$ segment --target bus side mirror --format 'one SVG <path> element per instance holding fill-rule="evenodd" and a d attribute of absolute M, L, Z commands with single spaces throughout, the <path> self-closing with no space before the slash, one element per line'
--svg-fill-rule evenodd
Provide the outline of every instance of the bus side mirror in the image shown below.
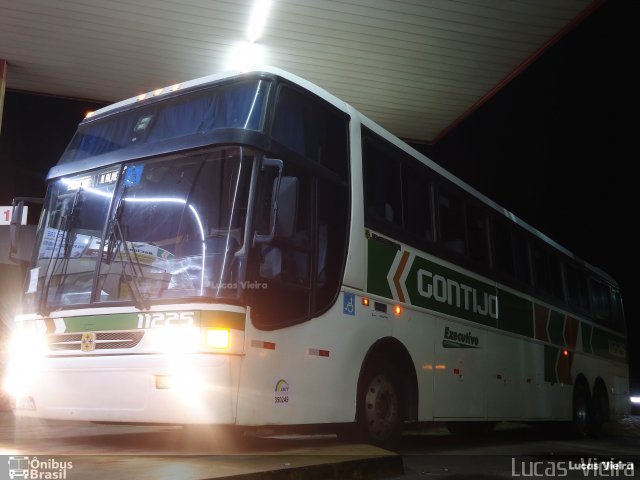
<path fill-rule="evenodd" d="M 9 258 L 12 262 L 17 263 L 26 262 L 31 260 L 32 249 L 35 238 L 35 226 L 27 226 L 27 203 L 42 204 L 43 198 L 23 197 L 18 197 L 13 199 L 12 204 L 13 209 L 10 224 L 10 237 Z"/>
<path fill-rule="evenodd" d="M 264 234 L 255 232 L 253 240 L 253 244 L 262 243 L 268 243 L 273 241 L 276 232 L 278 212 L 278 203 L 281 180 L 282 180 L 283 161 L 279 159 L 264 158 L 262 165 L 262 169 L 263 171 L 269 168 L 276 169 L 276 175 L 273 180 L 271 191 L 269 222 L 269 231 Z"/>

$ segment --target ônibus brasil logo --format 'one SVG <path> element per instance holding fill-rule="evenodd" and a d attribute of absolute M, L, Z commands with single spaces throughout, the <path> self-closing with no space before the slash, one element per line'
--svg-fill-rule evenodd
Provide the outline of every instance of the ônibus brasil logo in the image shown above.
<path fill-rule="evenodd" d="M 38 457 L 18 456 L 10 456 L 8 459 L 9 476 L 11 480 L 17 479 L 50 480 L 63 480 L 67 479 L 67 470 L 73 469 L 73 462 L 69 461 L 60 461 L 50 458 L 43 460 L 38 459 Z"/>

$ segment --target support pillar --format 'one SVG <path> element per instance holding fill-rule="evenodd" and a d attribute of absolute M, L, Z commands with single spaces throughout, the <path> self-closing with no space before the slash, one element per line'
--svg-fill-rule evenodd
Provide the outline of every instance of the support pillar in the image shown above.
<path fill-rule="evenodd" d="M 2 121 L 4 101 L 4 97 L 6 80 L 7 76 L 8 64 L 6 60 L 0 59 L 0 132 L 1 134 Z"/>

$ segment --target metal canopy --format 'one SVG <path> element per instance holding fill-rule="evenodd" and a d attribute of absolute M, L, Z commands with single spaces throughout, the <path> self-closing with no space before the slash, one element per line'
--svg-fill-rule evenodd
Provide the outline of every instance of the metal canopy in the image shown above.
<path fill-rule="evenodd" d="M 301 76 L 331 92 L 400 137 L 425 141 L 434 139 L 496 90 L 561 34 L 600 3 L 585 0 L 272 0 L 262 36 L 256 41 L 263 53 L 262 61 Z M 9 61 L 7 88 L 112 102 L 160 87 L 226 70 L 231 61 L 245 60 L 248 54 L 237 46 L 247 41 L 247 26 L 255 2 L 251 0 L 0 0 L 0 58 Z"/>

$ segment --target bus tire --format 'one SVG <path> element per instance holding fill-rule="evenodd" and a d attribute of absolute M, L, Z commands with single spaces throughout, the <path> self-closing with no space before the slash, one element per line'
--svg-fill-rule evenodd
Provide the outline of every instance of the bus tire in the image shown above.
<path fill-rule="evenodd" d="M 590 433 L 592 425 L 593 408 L 592 410 L 591 400 L 588 389 L 581 383 L 577 383 L 574 388 L 573 399 L 573 409 L 571 427 L 572 436 L 579 438 L 586 438 Z"/>
<path fill-rule="evenodd" d="M 404 419 L 404 403 L 403 394 L 396 376 L 390 368 L 384 366 L 374 365 L 366 369 L 363 377 L 358 397 L 358 418 L 357 425 L 360 436 L 365 442 L 385 448 L 393 448 L 398 444 L 402 434 Z"/>
<path fill-rule="evenodd" d="M 596 383 L 593 394 L 592 407 L 593 405 L 592 411 L 593 413 L 590 420 L 590 435 L 593 437 L 598 438 L 602 436 L 603 432 L 603 423 L 608 420 L 609 405 L 606 388 L 603 383 Z"/>

